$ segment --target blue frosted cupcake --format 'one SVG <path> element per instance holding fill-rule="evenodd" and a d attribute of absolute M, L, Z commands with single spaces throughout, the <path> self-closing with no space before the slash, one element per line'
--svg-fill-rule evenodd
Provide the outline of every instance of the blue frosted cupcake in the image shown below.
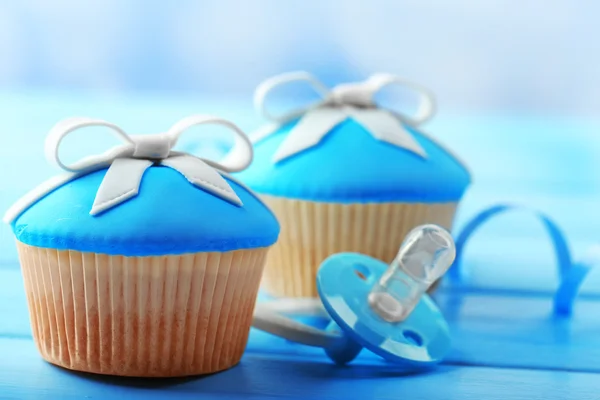
<path fill-rule="evenodd" d="M 159 377 L 205 374 L 227 369 L 239 362 L 247 342 L 255 301 L 268 248 L 278 239 L 279 227 L 274 215 L 250 190 L 226 173 L 243 170 L 252 160 L 252 149 L 246 136 L 232 123 L 211 117 L 193 116 L 178 122 L 166 134 L 129 136 L 116 126 L 105 122 L 78 118 L 65 121 L 50 131 L 46 144 L 48 158 L 69 172 L 45 183 L 16 203 L 4 217 L 15 233 L 25 283 L 34 339 L 44 359 L 65 368 L 96 373 L 130 376 Z M 171 150 L 182 132 L 194 125 L 223 124 L 239 135 L 231 154 L 221 164 Z M 110 129 L 126 143 L 100 155 L 86 158 L 72 165 L 65 165 L 57 154 L 61 140 L 72 131 L 89 126 L 102 126 Z"/>
<path fill-rule="evenodd" d="M 430 117 L 434 110 L 433 98 L 426 90 L 402 81 L 392 75 L 378 74 L 361 83 L 338 86 L 330 90 L 308 73 L 295 73 L 274 77 L 257 88 L 256 101 L 265 116 L 276 122 L 252 136 L 255 155 L 252 165 L 238 177 L 259 194 L 275 213 L 281 223 L 281 234 L 278 242 L 269 254 L 263 280 L 264 288 L 272 295 L 288 297 L 317 297 L 315 282 L 316 271 L 323 260 L 332 254 L 349 251 L 363 253 L 388 262 L 392 261 L 404 236 L 417 225 L 434 223 L 450 229 L 457 205 L 470 182 L 470 175 L 465 165 L 435 140 L 415 127 Z M 272 116 L 265 102 L 272 89 L 293 82 L 307 82 L 324 100 L 281 116 Z M 411 118 L 379 106 L 373 100 L 373 95 L 392 84 L 408 86 L 420 96 L 421 104 L 416 116 Z"/>

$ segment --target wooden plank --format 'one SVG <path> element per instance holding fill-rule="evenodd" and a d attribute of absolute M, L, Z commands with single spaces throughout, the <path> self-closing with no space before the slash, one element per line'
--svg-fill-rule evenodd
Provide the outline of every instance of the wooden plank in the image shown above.
<path fill-rule="evenodd" d="M 483 293 L 456 293 L 442 291 L 435 297 L 450 325 L 453 349 L 445 360 L 445 364 L 501 367 L 600 372 L 600 308 L 600 302 L 596 300 L 580 300 L 576 307 L 574 315 L 569 318 L 557 317 L 552 314 L 552 304 L 549 298 L 533 296 L 492 295 Z M 260 332 L 253 332 L 248 347 L 249 351 L 296 355 L 317 356 L 324 352 L 320 349 L 300 345 Z M 367 353 L 363 357 L 376 358 L 373 354 Z"/>
<path fill-rule="evenodd" d="M 424 374 L 411 374 L 378 360 L 363 359 L 351 366 L 341 367 L 333 365 L 323 357 L 284 356 L 247 353 L 239 365 L 225 372 L 206 377 L 183 379 L 157 380 L 127 379 L 75 373 L 52 366 L 41 360 L 31 340 L 0 339 L 0 398 L 5 399 L 43 398 L 48 399 L 163 399 L 214 399 L 279 398 L 302 399 L 318 398 L 337 399 L 389 399 L 408 398 L 412 399 L 479 400 L 484 398 L 490 400 L 527 399 L 531 400 L 576 399 L 596 399 L 600 390 L 600 375 L 587 373 L 452 366 L 443 366 Z"/>
<path fill-rule="evenodd" d="M 470 294 L 460 293 L 440 293 L 436 298 L 450 325 L 454 349 L 448 361 L 474 365 L 491 365 L 496 366 L 591 371 L 600 371 L 600 334 L 600 302 L 593 300 L 579 299 L 572 317 L 560 317 L 553 314 L 551 299 L 546 297 L 492 295 L 483 292 Z"/>

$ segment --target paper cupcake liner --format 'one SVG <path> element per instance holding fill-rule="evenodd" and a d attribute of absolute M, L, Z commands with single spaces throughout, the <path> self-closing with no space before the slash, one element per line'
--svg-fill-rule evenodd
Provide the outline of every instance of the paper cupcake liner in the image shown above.
<path fill-rule="evenodd" d="M 263 196 L 264 200 L 280 221 L 281 230 L 278 242 L 273 246 L 268 256 L 262 283 L 263 289 L 271 295 L 279 297 L 317 297 L 316 280 L 316 273 L 322 261 L 332 254 L 343 252 L 357 252 L 369 255 L 386 262 L 391 262 L 397 254 L 400 245 L 408 232 L 418 225 L 429 223 L 437 224 L 447 229 L 451 229 L 457 203 L 383 203 L 347 204 L 305 201 Z"/>
<path fill-rule="evenodd" d="M 17 242 L 25 283 L 34 340 L 43 358 L 54 364 L 74 370 L 113 375 L 147 377 L 167 377 L 206 374 L 230 368 L 239 362 L 246 346 L 267 248 L 226 252 L 211 252 L 159 257 L 126 257 L 33 247 Z"/>

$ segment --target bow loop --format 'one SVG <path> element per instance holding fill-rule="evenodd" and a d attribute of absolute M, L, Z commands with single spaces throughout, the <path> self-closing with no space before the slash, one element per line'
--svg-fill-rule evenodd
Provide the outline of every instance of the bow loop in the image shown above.
<path fill-rule="evenodd" d="M 55 165 L 68 172 L 75 173 L 81 173 L 86 171 L 99 165 L 105 166 L 110 164 L 112 160 L 132 150 L 135 146 L 133 141 L 121 128 L 114 124 L 102 120 L 80 117 L 75 117 L 61 121 L 53 127 L 46 138 L 45 147 L 45 152 L 46 158 L 50 164 Z M 63 139 L 73 132 L 84 127 L 105 127 L 109 128 L 111 132 L 126 144 L 113 148 L 101 154 L 87 156 L 72 164 L 68 165 L 61 160 L 59 153 L 60 147 Z"/>
<path fill-rule="evenodd" d="M 403 125 L 417 125 L 431 118 L 435 110 L 434 96 L 427 89 L 390 74 L 374 74 L 363 82 L 342 84 L 330 89 L 312 75 L 305 72 L 294 72 L 273 77 L 260 84 L 255 93 L 255 104 L 259 112 L 265 117 L 281 125 L 301 116 L 300 121 L 295 125 L 275 153 L 273 161 L 276 163 L 319 144 L 322 139 L 336 126 L 350 118 L 359 123 L 376 139 L 404 149 L 421 157 L 427 157 L 424 149 Z M 269 94 L 275 89 L 296 82 L 306 82 L 323 98 L 319 101 L 281 114 L 275 114 L 268 110 L 266 101 Z M 388 109 L 375 102 L 374 98 L 382 89 L 396 84 L 409 89 L 417 94 L 420 102 L 415 116 L 409 116 L 399 111 Z M 255 140 L 261 140 L 273 132 L 263 132 Z"/>
<path fill-rule="evenodd" d="M 251 163 L 253 156 L 253 148 L 252 144 L 248 138 L 238 126 L 227 120 L 211 116 L 201 115 L 193 115 L 185 118 L 171 127 L 167 134 L 170 137 L 173 147 L 184 132 L 195 126 L 206 125 L 220 125 L 226 127 L 234 133 L 234 143 L 231 149 L 224 159 L 218 162 L 203 159 L 203 161 L 212 166 L 226 172 L 238 172 L 247 168 Z"/>
<path fill-rule="evenodd" d="M 410 125 L 416 126 L 421 124 L 432 118 L 436 111 L 436 103 L 434 94 L 428 89 L 422 86 L 400 78 L 392 74 L 384 73 L 376 73 L 367 79 L 365 86 L 374 95 L 381 91 L 387 87 L 397 86 L 411 91 L 417 96 L 418 102 L 417 110 L 414 116 L 409 116 L 405 113 L 397 110 L 389 110 L 404 122 Z"/>
<path fill-rule="evenodd" d="M 302 71 L 287 73 L 275 76 L 264 81 L 256 89 L 254 97 L 254 104 L 260 114 L 267 119 L 277 122 L 284 122 L 293 119 L 302 115 L 310 108 L 314 106 L 313 104 L 308 104 L 283 113 L 277 114 L 269 110 L 267 102 L 268 96 L 276 89 L 295 83 L 307 83 L 309 87 L 321 97 L 324 103 L 331 96 L 331 91 L 327 86 L 311 74 Z"/>

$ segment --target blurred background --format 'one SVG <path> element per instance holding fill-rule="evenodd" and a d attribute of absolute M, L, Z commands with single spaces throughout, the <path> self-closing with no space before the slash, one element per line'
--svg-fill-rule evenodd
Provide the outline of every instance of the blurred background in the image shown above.
<path fill-rule="evenodd" d="M 377 70 L 389 71 L 423 83 L 435 89 L 445 109 L 486 110 L 506 110 L 568 114 L 593 114 L 600 108 L 599 27 L 600 4 L 594 1 L 536 0 L 523 2 L 495 0 L 407 1 L 376 0 L 284 1 L 180 0 L 176 2 L 131 0 L 78 1 L 72 0 L 5 0 L 0 3 L 0 81 L 6 88 L 51 89 L 112 93 L 124 91 L 165 92 L 209 95 L 231 93 L 248 96 L 259 80 L 282 71 L 306 69 L 329 81 L 360 78 Z"/>
<path fill-rule="evenodd" d="M 111 120 L 131 132 L 154 132 L 164 130 L 181 117 L 194 113 L 214 113 L 231 119 L 250 132 L 263 122 L 251 107 L 254 87 L 268 76 L 292 70 L 308 70 L 330 85 L 350 80 L 362 79 L 375 72 L 391 72 L 431 88 L 437 95 L 440 114 L 423 128 L 454 149 L 471 167 L 475 183 L 464 198 L 456 223 L 456 231 L 481 208 L 500 202 L 516 202 L 547 212 L 565 230 L 577 258 L 600 237 L 597 228 L 600 224 L 600 24 L 600 3 L 586 0 L 506 1 L 494 0 L 404 1 L 382 0 L 192 1 L 111 0 L 95 1 L 55 0 L 0 0 L 0 207 L 2 211 L 32 187 L 58 171 L 48 168 L 43 158 L 43 138 L 55 122 L 68 116 L 83 115 Z M 470 286 L 485 288 L 511 288 L 553 292 L 557 280 L 552 250 L 540 224 L 527 214 L 515 213 L 488 224 L 466 251 Z M 16 255 L 9 227 L 0 227 L 0 268 L 17 268 Z M 591 276 L 585 287 L 587 293 L 600 293 L 600 277 Z"/>

